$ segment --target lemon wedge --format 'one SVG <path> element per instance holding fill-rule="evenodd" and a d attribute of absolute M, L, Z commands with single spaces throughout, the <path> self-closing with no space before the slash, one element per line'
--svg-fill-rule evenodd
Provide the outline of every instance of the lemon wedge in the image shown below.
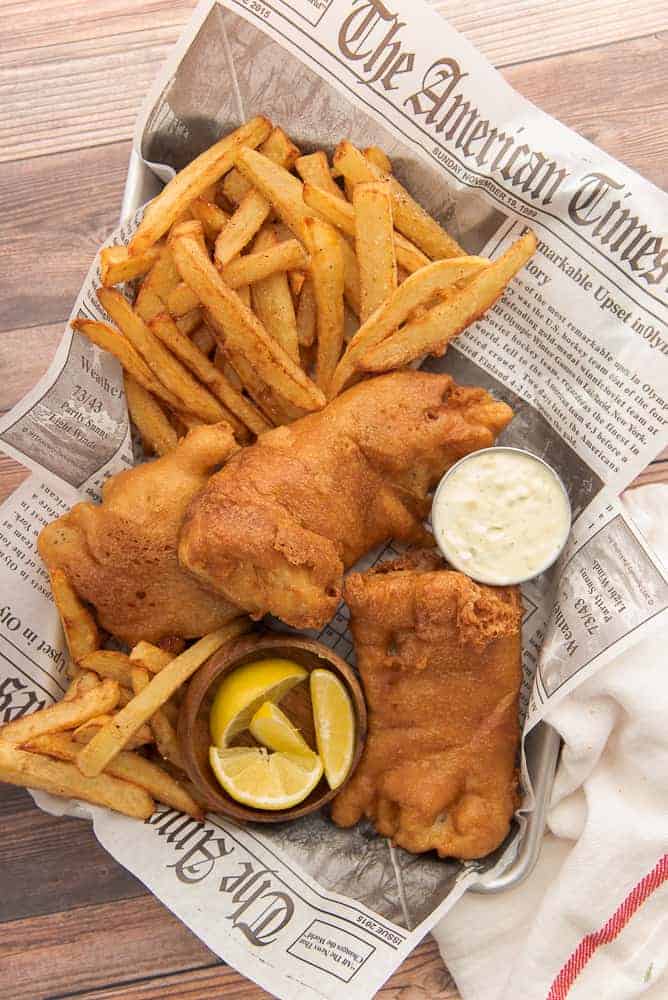
<path fill-rule="evenodd" d="M 312 754 L 313 752 L 304 739 L 299 731 L 277 705 L 269 701 L 265 701 L 255 713 L 250 723 L 249 729 L 253 737 L 259 742 L 271 750 L 287 753 L 300 754 Z"/>
<path fill-rule="evenodd" d="M 335 789 L 341 785 L 347 776 L 351 766 L 354 753 L 355 735 L 355 724 L 352 704 L 345 686 L 333 672 L 323 669 L 315 669 L 310 676 L 310 690 L 313 709 L 318 751 L 323 763 L 326 778 L 330 788 Z"/>
<path fill-rule="evenodd" d="M 209 754 L 210 764 L 219 783 L 234 800 L 250 807 L 268 810 L 280 810 L 290 808 L 302 802 L 317 785 L 324 773 L 321 759 L 314 753 L 304 754 L 270 753 L 264 748 L 245 748 L 237 747 L 221 749 L 212 745 Z"/>
<path fill-rule="evenodd" d="M 266 701 L 279 702 L 292 687 L 306 679 L 307 671 L 296 663 L 280 658 L 268 658 L 243 665 L 234 670 L 223 679 L 215 695 L 209 719 L 212 742 L 219 747 L 226 747 L 234 736 L 247 728 L 255 712 Z"/>

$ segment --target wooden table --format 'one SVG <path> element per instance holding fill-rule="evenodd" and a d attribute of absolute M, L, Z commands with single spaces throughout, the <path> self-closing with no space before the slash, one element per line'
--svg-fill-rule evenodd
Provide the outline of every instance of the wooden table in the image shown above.
<path fill-rule="evenodd" d="M 135 114 L 143 96 L 194 4 L 187 0 L 0 0 L 3 45 L 0 54 L 0 374 L 0 411 L 9 408 L 33 385 L 48 365 L 84 275 L 100 242 L 117 223 Z M 221 962 L 98 845 L 86 822 L 54 819 L 36 809 L 27 793 L 3 785 L 0 794 L 0 868 L 2 872 L 0 952 L 3 997 L 35 1000 L 42 997 L 115 998 L 256 998 L 267 995 Z M 437 5 L 500 69 L 512 85 L 534 102 L 665 188 L 668 177 L 668 31 L 668 0 L 450 0 Z M 387 1000 L 444 1000 L 458 995 L 431 938 L 426 939 L 378 994 Z M 27 474 L 16 463 L 0 455 L 0 497 L 7 495 Z M 668 480 L 668 452 L 651 465 L 637 482 Z"/>

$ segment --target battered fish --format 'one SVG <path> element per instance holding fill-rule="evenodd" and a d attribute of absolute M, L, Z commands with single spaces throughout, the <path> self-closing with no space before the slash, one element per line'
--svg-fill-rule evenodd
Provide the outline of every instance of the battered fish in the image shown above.
<path fill-rule="evenodd" d="M 102 489 L 103 504 L 81 503 L 42 530 L 38 542 L 39 552 L 49 569 L 62 568 L 81 597 L 95 606 L 100 625 L 122 641 L 133 644 L 142 639 L 155 642 L 167 637 L 198 637 L 223 625 L 240 611 L 205 588 L 177 563 L 177 535 L 188 503 L 205 485 L 209 476 L 237 447 L 228 424 L 201 426 L 190 431 L 171 454 L 111 477 Z"/>
<path fill-rule="evenodd" d="M 333 802 L 332 817 L 337 825 L 348 828 L 364 816 L 372 820 L 378 832 L 413 853 L 436 849 L 440 855 L 468 859 L 483 857 L 504 840 L 517 802 L 516 756 L 519 742 L 518 701 L 521 679 L 520 588 L 494 588 L 476 584 L 465 575 L 445 569 L 438 555 L 424 552 L 385 564 L 366 574 L 350 574 L 345 587 L 356 651 L 369 711 L 369 729 L 364 755 L 352 778 Z"/>
<path fill-rule="evenodd" d="M 179 553 L 180 562 L 204 583 L 258 618 L 269 612 L 296 628 L 320 628 L 332 617 L 341 598 L 343 572 L 374 546 L 390 538 L 422 544 L 431 541 L 422 524 L 429 507 L 428 494 L 445 470 L 467 453 L 491 445 L 513 415 L 510 408 L 481 389 L 457 386 L 450 376 L 406 370 L 361 382 L 315 413 L 262 435 L 254 445 L 237 453 L 190 506 L 181 535 Z"/>

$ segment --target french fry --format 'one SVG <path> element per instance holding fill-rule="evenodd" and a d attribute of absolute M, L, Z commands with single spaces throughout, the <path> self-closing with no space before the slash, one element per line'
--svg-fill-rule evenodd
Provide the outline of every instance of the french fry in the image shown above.
<path fill-rule="evenodd" d="M 464 252 L 457 242 L 418 204 L 394 177 L 383 172 L 360 151 L 349 142 L 343 141 L 337 148 L 333 160 L 337 168 L 345 178 L 355 185 L 361 182 L 388 179 L 392 196 L 392 206 L 395 227 L 432 259 L 440 259 L 463 256 Z"/>
<path fill-rule="evenodd" d="M 97 650 L 80 658 L 79 664 L 85 671 L 93 671 L 100 676 L 114 680 L 126 687 L 131 687 L 131 675 L 132 665 L 128 656 L 124 653 L 107 650 Z"/>
<path fill-rule="evenodd" d="M 169 313 L 176 318 L 184 315 L 199 307 L 200 301 L 195 293 L 185 282 L 181 281 L 172 291 L 168 297 L 166 305 Z"/>
<path fill-rule="evenodd" d="M 356 333 L 359 328 L 359 322 L 357 317 L 346 304 L 344 311 L 344 341 L 346 345 L 350 342 L 352 338 Z"/>
<path fill-rule="evenodd" d="M 269 425 L 252 403 L 235 390 L 223 374 L 198 348 L 195 343 L 182 335 L 169 316 L 163 314 L 151 322 L 151 330 L 185 366 L 189 368 L 194 374 L 226 408 L 227 413 L 232 415 L 235 422 L 241 422 L 240 428 L 233 422 L 233 427 L 236 433 L 243 433 L 244 426 L 257 435 L 269 429 Z"/>
<path fill-rule="evenodd" d="M 355 249 L 360 271 L 360 319 L 362 323 L 393 294 L 397 286 L 397 265 L 394 248 L 391 198 L 387 180 L 356 184 L 353 194 L 356 230 Z"/>
<path fill-rule="evenodd" d="M 253 284 L 251 290 L 252 304 L 256 315 L 267 331 L 295 362 L 299 363 L 298 339 L 295 312 L 287 276 L 285 272 L 278 272 Z M 273 227 L 267 226 L 258 235 L 254 243 L 254 251 L 261 252 L 278 245 L 278 237 Z"/>
<path fill-rule="evenodd" d="M 407 271 L 408 273 L 412 273 L 431 263 L 430 258 L 404 236 L 395 230 L 394 238 L 395 252 L 397 260 L 397 264 Z"/>
<path fill-rule="evenodd" d="M 301 153 L 280 127 L 275 127 L 265 141 L 258 147 L 260 152 L 271 161 L 286 169 L 290 170 Z M 222 191 L 227 200 L 237 205 L 241 202 L 244 196 L 251 190 L 252 186 L 247 179 L 234 167 L 224 178 L 222 182 Z"/>
<path fill-rule="evenodd" d="M 216 204 L 202 196 L 200 196 L 191 203 L 190 207 L 193 217 L 202 223 L 205 236 L 208 240 L 214 241 L 218 235 L 225 227 L 229 221 L 230 217 L 225 211 Z"/>
<path fill-rule="evenodd" d="M 157 708 L 148 721 L 154 736 L 157 749 L 161 756 L 177 767 L 184 769 L 184 764 L 175 730 L 166 715 L 163 706 Z M 148 671 L 142 667 L 132 666 L 132 689 L 135 695 L 139 695 L 150 683 L 150 676 Z"/>
<path fill-rule="evenodd" d="M 72 734 L 73 739 L 81 745 L 89 743 L 92 739 L 104 726 L 113 721 L 113 715 L 105 714 L 94 718 L 84 723 L 75 730 Z M 131 750 L 135 749 L 139 747 L 154 743 L 154 736 L 148 724 L 144 724 L 135 732 L 126 745 L 126 749 Z"/>
<path fill-rule="evenodd" d="M 216 346 L 216 339 L 212 331 L 205 323 L 201 323 L 201 325 L 192 333 L 190 338 L 194 346 L 206 356 L 208 357 Z"/>
<path fill-rule="evenodd" d="M 205 188 L 201 193 L 199 197 L 205 201 L 210 203 L 214 202 L 217 195 L 218 187 L 218 182 L 213 182 Z M 194 217 L 192 209 L 192 202 L 188 207 L 188 209 Z"/>
<path fill-rule="evenodd" d="M 345 201 L 345 194 L 332 178 L 327 157 L 324 151 L 318 151 L 311 154 L 299 157 L 295 162 L 295 167 L 303 182 L 319 187 L 333 196 Z"/>
<path fill-rule="evenodd" d="M 63 696 L 63 701 L 69 701 L 89 691 L 100 683 L 98 675 L 88 670 L 83 670 L 72 680 L 68 688 Z"/>
<path fill-rule="evenodd" d="M 143 218 L 130 242 L 129 251 L 132 257 L 141 254 L 163 236 L 181 213 L 213 183 L 217 181 L 233 167 L 236 155 L 243 146 L 257 146 L 266 139 L 271 130 L 271 124 L 267 118 L 257 116 L 210 147 L 183 168 L 147 206 Z"/>
<path fill-rule="evenodd" d="M 236 290 L 239 297 L 247 308 L 251 309 L 251 291 L 249 285 L 240 285 Z"/>
<path fill-rule="evenodd" d="M 143 723 L 147 722 L 158 708 L 197 670 L 202 663 L 218 649 L 250 628 L 249 618 L 239 618 L 220 629 L 205 636 L 174 660 L 159 673 L 155 675 L 147 686 L 105 726 L 93 738 L 78 754 L 77 764 L 82 773 L 88 776 L 94 776 L 101 773 Z"/>
<path fill-rule="evenodd" d="M 132 666 L 140 666 L 152 673 L 158 673 L 175 658 L 174 654 L 146 641 L 142 640 L 134 646 L 129 655 Z"/>
<path fill-rule="evenodd" d="M 344 293 L 347 304 L 358 318 L 361 311 L 361 291 L 359 267 L 356 255 L 348 240 L 341 236 L 340 242 L 341 250 L 343 255 L 344 273 Z"/>
<path fill-rule="evenodd" d="M 304 204 L 301 181 L 282 167 L 274 163 L 256 150 L 244 149 L 239 153 L 236 163 L 238 169 L 271 205 L 282 220 L 291 230 L 300 241 L 305 242 L 304 220 L 314 217 L 313 212 Z"/>
<path fill-rule="evenodd" d="M 42 755 L 24 751 L 0 742 L 0 780 L 11 784 L 45 791 L 60 797 L 73 797 L 96 804 L 105 806 L 132 817 L 145 820 L 151 816 L 154 810 L 153 800 L 144 789 L 105 774 L 94 778 L 83 776 L 74 764 L 51 759 Z"/>
<path fill-rule="evenodd" d="M 430 303 L 447 292 L 456 282 L 469 277 L 488 267 L 490 262 L 486 258 L 474 257 L 463 257 L 433 262 L 407 278 L 384 304 L 361 326 L 348 345 L 335 371 L 329 391 L 333 397 L 341 392 L 356 372 L 358 361 L 368 352 L 394 333 L 418 309 Z"/>
<path fill-rule="evenodd" d="M 44 733 L 51 733 L 75 728 L 84 722 L 98 715 L 111 711 L 118 703 L 119 687 L 116 681 L 105 679 L 100 684 L 70 700 L 62 700 L 28 715 L 23 716 L 0 727 L 0 740 L 15 745 L 20 745 Z"/>
<path fill-rule="evenodd" d="M 304 187 L 304 200 L 317 214 L 338 228 L 346 235 L 354 238 L 357 231 L 354 206 L 348 202 L 333 198 L 327 191 L 307 183 Z M 399 233 L 394 232 L 394 245 L 397 263 L 411 273 L 430 263 L 430 259 L 408 240 Z"/>
<path fill-rule="evenodd" d="M 246 390 L 258 408 L 273 426 L 280 426 L 306 415 L 306 411 L 287 402 L 259 377 L 253 366 L 243 353 L 228 349 L 228 355 Z"/>
<path fill-rule="evenodd" d="M 112 246 L 100 250 L 100 269 L 102 285 L 107 287 L 122 283 L 128 282 L 147 273 L 158 259 L 160 252 L 159 247 L 151 247 L 143 254 L 131 258 L 125 246 Z"/>
<path fill-rule="evenodd" d="M 154 374 L 180 402 L 176 409 L 183 409 L 209 423 L 214 423 L 225 419 L 225 414 L 219 403 L 162 344 L 149 327 L 134 311 L 125 298 L 115 289 L 98 289 L 98 298 L 101 304 L 118 325 L 128 339 L 142 356 Z"/>
<path fill-rule="evenodd" d="M 340 199 L 322 187 L 306 181 L 303 188 L 303 197 L 305 204 L 309 207 L 319 216 L 338 228 L 346 235 L 354 238 L 356 233 L 355 208 L 344 198 Z"/>
<path fill-rule="evenodd" d="M 139 295 L 150 292 L 162 302 L 165 303 L 170 292 L 180 280 L 173 259 L 168 243 L 163 243 L 160 248 L 159 258 L 143 280 Z"/>
<path fill-rule="evenodd" d="M 452 289 L 443 300 L 418 319 L 409 323 L 366 353 L 358 362 L 357 367 L 366 371 L 384 371 L 403 366 L 426 354 L 442 354 L 450 341 L 469 325 L 485 313 L 503 293 L 508 283 L 530 258 L 536 249 L 536 238 L 532 232 L 527 232 L 508 249 L 502 256 L 470 279 L 464 287 Z"/>
<path fill-rule="evenodd" d="M 232 368 L 243 387 L 249 395 L 258 409 L 264 416 L 271 426 L 279 426 L 290 422 L 300 416 L 305 415 L 306 411 L 286 402 L 273 391 L 258 375 L 254 367 L 249 361 L 243 351 L 226 343 L 224 350 L 228 363 Z"/>
<path fill-rule="evenodd" d="M 220 273 L 226 285 L 234 289 L 262 280 L 276 273 L 307 267 L 309 263 L 308 257 L 300 243 L 296 239 L 278 243 L 267 250 L 250 253 L 234 260 L 221 269 Z"/>
<path fill-rule="evenodd" d="M 293 300 L 293 304 L 296 309 L 299 297 L 305 281 L 306 280 L 306 276 L 304 272 L 299 270 L 290 270 L 287 274 L 290 290 Z"/>
<path fill-rule="evenodd" d="M 321 408 L 324 404 L 324 396 L 305 375 L 301 369 L 267 333 L 262 325 L 234 291 L 228 287 L 195 238 L 187 233 L 173 239 L 173 253 L 181 275 L 196 292 L 213 320 L 209 323 L 217 334 L 220 328 L 223 332 L 225 345 L 246 355 L 263 381 L 272 386 L 288 401 L 309 411 Z"/>
<path fill-rule="evenodd" d="M 214 260 L 217 266 L 221 269 L 242 251 L 259 231 L 271 212 L 271 207 L 267 200 L 257 191 L 248 191 L 244 197 L 229 222 L 217 237 L 214 250 Z"/>
<path fill-rule="evenodd" d="M 317 219 L 308 219 L 305 223 L 306 240 L 311 258 L 311 272 L 317 309 L 317 340 L 316 383 L 326 394 L 342 349 L 344 325 L 344 260 L 341 246 L 342 238 L 330 224 Z"/>
<path fill-rule="evenodd" d="M 186 336 L 190 336 L 202 323 L 202 312 L 199 306 L 185 314 L 175 319 L 175 323 L 180 332 Z"/>
<path fill-rule="evenodd" d="M 144 789 L 152 798 L 200 820 L 203 816 L 201 808 L 175 778 L 170 775 L 158 765 L 135 753 L 123 750 L 107 767 L 104 773 Z M 59 760 L 70 762 L 75 761 L 80 747 L 68 734 L 55 734 L 38 737 L 30 745 L 30 751 L 49 756 Z"/>
<path fill-rule="evenodd" d="M 179 399 L 164 386 L 154 375 L 139 353 L 127 339 L 117 330 L 102 322 L 82 319 L 75 319 L 71 324 L 73 329 L 85 335 L 92 343 L 114 355 L 124 368 L 143 388 L 157 396 L 174 409 L 179 409 L 181 404 Z"/>
<path fill-rule="evenodd" d="M 164 307 L 162 300 L 151 288 L 142 284 L 138 291 L 134 304 L 134 311 L 146 322 L 161 311 Z"/>
<path fill-rule="evenodd" d="M 100 633 L 94 618 L 77 594 L 64 571 L 60 569 L 54 569 L 50 574 L 51 588 L 55 604 L 59 614 L 71 659 L 75 664 L 83 656 L 99 648 L 100 644 Z"/>
<path fill-rule="evenodd" d="M 364 156 L 381 171 L 386 174 L 392 173 L 392 165 L 388 156 L 380 147 L 371 145 L 363 150 Z"/>
<path fill-rule="evenodd" d="M 142 439 L 145 449 L 159 455 L 165 455 L 175 448 L 178 441 L 176 433 L 160 405 L 153 395 L 145 390 L 132 376 L 125 372 L 124 377 L 124 384 L 127 404 L 130 417 L 137 428 Z"/>
<path fill-rule="evenodd" d="M 241 393 L 243 389 L 243 385 L 237 373 L 228 361 L 223 348 L 218 344 L 216 347 L 214 355 L 214 365 L 222 372 L 229 383 L 235 390 Z"/>
<path fill-rule="evenodd" d="M 312 279 L 310 274 L 306 279 L 301 291 L 296 316 L 297 333 L 299 345 L 303 347 L 309 347 L 315 342 L 316 326 L 316 305 Z"/>

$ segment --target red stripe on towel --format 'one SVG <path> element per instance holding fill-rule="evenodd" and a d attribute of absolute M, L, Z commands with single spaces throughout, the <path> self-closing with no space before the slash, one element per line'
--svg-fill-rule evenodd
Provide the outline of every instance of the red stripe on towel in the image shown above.
<path fill-rule="evenodd" d="M 653 869 L 631 891 L 602 928 L 585 936 L 573 952 L 552 983 L 546 1000 L 564 1000 L 577 977 L 599 947 L 614 941 L 646 899 L 668 879 L 668 853 L 661 858 Z"/>

